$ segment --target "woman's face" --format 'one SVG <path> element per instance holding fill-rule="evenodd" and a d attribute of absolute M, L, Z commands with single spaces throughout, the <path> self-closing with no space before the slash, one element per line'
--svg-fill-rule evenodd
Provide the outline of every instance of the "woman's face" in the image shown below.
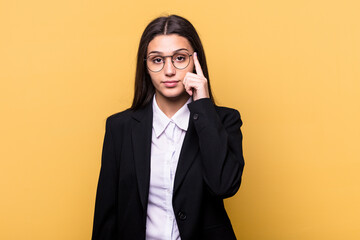
<path fill-rule="evenodd" d="M 156 91 L 157 96 L 173 100 L 185 98 L 189 97 L 185 90 L 184 86 L 182 82 L 187 72 L 193 72 L 194 64 L 192 56 L 190 57 L 188 65 L 181 65 L 185 58 L 182 56 L 192 55 L 194 51 L 187 39 L 176 34 L 172 34 L 168 35 L 158 35 L 149 43 L 147 53 L 147 63 L 149 68 L 149 64 L 160 66 L 159 68 L 161 68 L 163 60 L 165 61 L 162 69 L 158 72 L 148 71 Z M 175 65 L 180 66 L 187 66 L 183 69 L 174 68 L 171 57 L 167 57 L 163 59 L 161 57 L 166 56 L 173 56 L 175 53 Z"/>

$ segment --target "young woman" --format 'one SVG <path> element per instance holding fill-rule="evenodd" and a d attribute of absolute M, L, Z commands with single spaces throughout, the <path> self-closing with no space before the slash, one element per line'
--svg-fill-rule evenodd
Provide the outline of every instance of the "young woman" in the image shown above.
<path fill-rule="evenodd" d="M 216 106 L 212 97 L 204 50 L 196 30 L 189 21 L 179 16 L 172 15 L 153 20 L 146 28 L 141 38 L 138 50 L 134 100 L 131 109 L 112 115 L 107 119 L 101 166 L 96 199 L 92 240 L 134 239 L 161 240 L 200 240 L 227 240 L 236 238 L 222 200 L 234 195 L 239 188 L 244 164 L 242 148 L 242 134 L 240 130 L 242 123 L 238 110 Z"/>

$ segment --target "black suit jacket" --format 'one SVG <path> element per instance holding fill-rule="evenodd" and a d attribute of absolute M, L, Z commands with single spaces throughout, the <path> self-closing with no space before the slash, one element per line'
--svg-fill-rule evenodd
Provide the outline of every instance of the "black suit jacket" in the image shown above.
<path fill-rule="evenodd" d="M 215 106 L 210 99 L 201 99 L 188 104 L 190 115 L 189 124 L 182 147 L 175 177 L 172 203 L 180 234 L 181 240 L 221 240 L 236 239 L 235 235 L 223 203 L 223 199 L 234 195 L 239 188 L 244 164 L 242 148 L 242 134 L 240 130 L 242 123 L 238 110 Z M 92 240 L 126 240 L 130 239 L 139 240 L 145 239 L 147 210 L 147 202 L 149 190 L 152 123 L 152 101 L 147 106 L 139 110 L 127 110 L 108 117 L 106 124 L 101 167 L 96 198 Z"/>

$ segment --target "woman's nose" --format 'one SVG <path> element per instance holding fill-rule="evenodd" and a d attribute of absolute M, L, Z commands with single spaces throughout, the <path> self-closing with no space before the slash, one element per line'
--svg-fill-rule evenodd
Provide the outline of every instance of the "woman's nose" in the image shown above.
<path fill-rule="evenodd" d="M 176 71 L 176 70 L 172 62 L 172 59 L 170 58 L 166 58 L 168 59 L 165 59 L 164 71 L 165 75 L 170 76 L 175 75 Z"/>

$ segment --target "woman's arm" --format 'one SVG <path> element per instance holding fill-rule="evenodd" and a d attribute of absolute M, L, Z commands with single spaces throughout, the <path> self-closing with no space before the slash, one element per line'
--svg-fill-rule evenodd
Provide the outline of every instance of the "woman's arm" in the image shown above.
<path fill-rule="evenodd" d="M 115 152 L 113 139 L 111 131 L 111 118 L 108 118 L 106 122 L 106 128 L 103 146 L 101 167 L 98 184 L 96 198 L 94 218 L 92 240 L 111 240 L 116 239 L 117 234 L 116 230 L 117 216 L 116 218 L 117 210 L 117 190 L 118 168 L 116 162 Z"/>
<path fill-rule="evenodd" d="M 203 177 L 211 193 L 222 198 L 233 196 L 237 191 L 240 186 L 242 173 L 244 165 L 242 146 L 242 134 L 240 130 L 242 123 L 239 112 L 237 110 L 226 108 L 221 108 L 218 114 L 212 101 L 208 98 L 203 98 L 188 104 L 190 111 L 192 120 L 199 138 L 200 151 L 203 162 Z"/>

